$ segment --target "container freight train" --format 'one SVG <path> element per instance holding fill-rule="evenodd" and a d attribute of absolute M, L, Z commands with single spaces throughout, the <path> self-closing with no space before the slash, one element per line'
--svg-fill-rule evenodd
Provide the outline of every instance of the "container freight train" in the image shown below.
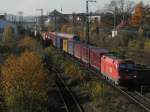
<path fill-rule="evenodd" d="M 136 68 L 134 61 L 117 57 L 112 53 L 105 49 L 103 49 L 89 45 L 86 44 L 80 41 L 78 40 L 80 40 L 79 36 L 71 34 L 57 33 L 53 32 L 49 32 L 47 33 L 43 33 L 43 39 L 44 43 L 50 43 L 56 48 L 62 50 L 72 56 L 86 64 L 90 65 L 90 67 L 102 74 L 99 75 L 101 75 L 112 82 L 117 85 L 124 85 L 139 84 L 138 80 L 138 76 Z"/>

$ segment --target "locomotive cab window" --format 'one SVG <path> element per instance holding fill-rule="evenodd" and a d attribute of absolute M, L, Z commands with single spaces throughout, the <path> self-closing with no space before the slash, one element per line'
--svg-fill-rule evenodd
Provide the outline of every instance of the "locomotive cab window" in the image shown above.
<path fill-rule="evenodd" d="M 134 64 L 132 63 L 123 63 L 119 65 L 119 70 L 133 70 L 134 68 Z"/>

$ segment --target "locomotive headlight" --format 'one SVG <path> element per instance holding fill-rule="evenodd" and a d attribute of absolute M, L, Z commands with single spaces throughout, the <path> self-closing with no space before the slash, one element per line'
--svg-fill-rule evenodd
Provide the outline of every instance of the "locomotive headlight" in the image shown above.
<path fill-rule="evenodd" d="M 135 75 L 132 77 L 137 78 L 137 76 Z"/>

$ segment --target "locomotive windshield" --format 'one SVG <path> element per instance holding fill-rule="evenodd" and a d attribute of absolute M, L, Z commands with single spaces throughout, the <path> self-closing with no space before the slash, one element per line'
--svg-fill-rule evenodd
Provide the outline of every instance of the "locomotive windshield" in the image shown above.
<path fill-rule="evenodd" d="M 135 78 L 136 77 L 135 74 L 135 66 L 134 62 L 130 62 L 132 61 L 128 62 L 130 61 L 125 62 L 127 61 L 124 62 L 119 65 L 119 70 L 120 76 L 124 77 L 125 78 L 130 78 L 128 77 L 132 78 L 129 76 L 133 76 Z"/>
<path fill-rule="evenodd" d="M 133 63 L 123 63 L 119 65 L 119 69 L 122 70 L 131 70 L 135 68 L 133 67 L 135 67 Z"/>

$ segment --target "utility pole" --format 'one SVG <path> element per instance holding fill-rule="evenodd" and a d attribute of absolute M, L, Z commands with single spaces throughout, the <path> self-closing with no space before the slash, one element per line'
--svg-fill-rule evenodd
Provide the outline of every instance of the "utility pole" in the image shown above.
<path fill-rule="evenodd" d="M 57 31 L 57 27 L 56 22 L 57 24 L 56 19 L 56 13 L 54 11 L 54 27 L 55 33 Z"/>
<path fill-rule="evenodd" d="M 90 48 L 88 48 L 88 45 L 90 42 L 89 43 L 90 39 L 89 41 L 90 36 L 89 31 L 89 25 L 90 27 L 89 22 L 89 2 L 97 2 L 92 0 L 87 0 L 86 3 L 86 46 L 88 50 L 87 54 L 88 52 L 88 62 L 90 62 Z M 90 63 L 88 63 L 88 67 L 90 67 Z"/>
<path fill-rule="evenodd" d="M 19 23 L 22 27 L 23 23 L 23 12 L 21 11 L 18 12 L 19 18 Z"/>
<path fill-rule="evenodd" d="M 116 28 L 116 6 L 114 9 L 114 31 Z"/>
<path fill-rule="evenodd" d="M 36 9 L 36 11 L 40 11 L 41 13 L 40 23 L 41 29 L 40 29 L 42 32 L 43 28 L 43 15 L 44 9 L 40 8 L 42 9 Z"/>
<path fill-rule="evenodd" d="M 97 2 L 92 0 L 87 0 L 86 3 L 86 43 L 89 44 L 89 37 L 90 39 L 89 30 L 89 26 L 90 28 L 89 23 L 89 2 Z"/>

